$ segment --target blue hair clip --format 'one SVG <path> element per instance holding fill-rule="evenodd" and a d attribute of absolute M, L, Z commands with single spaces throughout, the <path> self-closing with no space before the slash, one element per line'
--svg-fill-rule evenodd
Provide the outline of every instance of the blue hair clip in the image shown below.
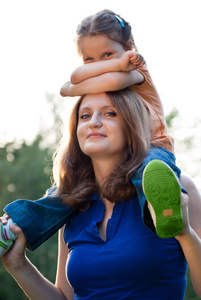
<path fill-rule="evenodd" d="M 122 28 L 125 28 L 125 25 L 122 19 L 116 15 L 113 16 L 120 22 Z"/>

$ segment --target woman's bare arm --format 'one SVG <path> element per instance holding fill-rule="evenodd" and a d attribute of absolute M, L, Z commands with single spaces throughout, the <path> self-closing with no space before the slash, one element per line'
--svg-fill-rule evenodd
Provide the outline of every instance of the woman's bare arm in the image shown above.
<path fill-rule="evenodd" d="M 36 268 L 28 259 L 25 254 L 26 243 L 26 239 L 22 231 L 19 227 L 15 225 L 11 225 L 10 227 L 13 232 L 17 233 L 18 237 L 15 242 L 13 247 L 3 256 L 2 261 L 4 265 L 7 270 L 12 276 L 16 281 L 29 299 L 34 300 L 42 299 L 45 300 L 70 300 L 74 298 L 67 298 L 66 289 L 63 292 L 62 288 L 56 286 L 46 279 Z"/>
<path fill-rule="evenodd" d="M 200 219 L 201 221 L 201 196 L 198 190 L 192 180 L 183 175 L 180 177 L 180 181 L 186 189 L 188 193 L 188 196 L 183 194 L 182 197 L 182 211 L 183 215 L 184 227 L 182 233 L 178 236 L 176 238 L 179 242 L 181 246 L 185 256 L 188 263 L 192 284 L 197 295 L 201 298 L 201 287 L 200 283 L 201 277 L 201 224 Z"/>
<path fill-rule="evenodd" d="M 74 294 L 73 289 L 70 285 L 66 277 L 66 263 L 68 255 L 68 249 L 64 242 L 63 236 L 64 226 L 59 232 L 59 236 L 58 259 L 57 267 L 56 282 L 56 287 L 58 287 L 62 292 L 68 300 L 73 300 L 74 298 Z"/>

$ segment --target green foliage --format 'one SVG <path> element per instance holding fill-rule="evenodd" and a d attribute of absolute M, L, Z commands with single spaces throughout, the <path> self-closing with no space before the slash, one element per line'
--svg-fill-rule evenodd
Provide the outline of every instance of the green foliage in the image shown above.
<path fill-rule="evenodd" d="M 51 127 L 48 119 L 48 128 L 41 125 L 40 132 L 30 145 L 25 142 L 19 142 L 15 141 L 5 144 L 0 150 L 0 215 L 2 215 L 3 208 L 9 203 L 17 199 L 22 199 L 22 198 L 34 200 L 40 198 L 51 185 L 52 155 L 54 151 L 54 148 L 57 143 L 60 130 L 58 124 L 60 122 L 59 117 L 61 106 L 60 104 L 56 111 L 55 106 L 58 101 L 53 95 L 47 95 L 48 99 L 47 106 L 51 106 L 49 110 L 48 118 L 51 119 Z M 32 262 L 46 278 L 53 282 L 55 281 L 57 257 L 57 234 L 31 253 L 32 252 L 27 251 L 27 255 Z M 0 260 L 0 299 L 13 300 L 23 300 L 27 298 L 15 281 L 7 272 L 4 268 L 2 263 Z M 45 123 L 43 119 L 43 124 Z"/>
<path fill-rule="evenodd" d="M 1 193 L 0 194 L 0 210 L 8 203 L 18 198 L 23 198 L 36 199 L 41 197 L 41 190 L 43 194 L 45 190 L 50 184 L 49 175 L 51 171 L 51 158 L 52 154 L 50 154 L 48 149 L 40 149 L 40 141 L 41 139 L 39 135 L 31 145 L 27 145 L 24 141 L 21 145 L 16 145 L 16 142 L 6 144 L 4 148 L 1 148 L 0 157 L 0 173 L 1 177 L 0 186 Z"/>
<path fill-rule="evenodd" d="M 179 113 L 177 109 L 173 109 L 169 114 L 169 115 L 166 116 L 166 122 L 168 127 L 172 127 L 172 121 L 177 117 Z"/>
<path fill-rule="evenodd" d="M 27 145 L 24 141 L 20 146 L 14 142 L 6 144 L 0 151 L 0 208 L 1 212 L 6 205 L 17 198 L 34 199 L 40 198 L 51 184 L 50 177 L 52 165 L 51 161 L 52 155 L 48 148 L 40 148 L 41 137 L 37 136 L 31 145 Z M 28 256 L 33 263 L 42 273 L 46 277 L 53 282 L 55 281 L 57 253 L 57 235 L 53 237 L 32 253 L 27 252 Z M 1 286 L 0 299 L 14 300 L 22 300 L 27 298 L 10 275 L 5 270 L 1 262 L 0 263 L 0 280 Z"/>

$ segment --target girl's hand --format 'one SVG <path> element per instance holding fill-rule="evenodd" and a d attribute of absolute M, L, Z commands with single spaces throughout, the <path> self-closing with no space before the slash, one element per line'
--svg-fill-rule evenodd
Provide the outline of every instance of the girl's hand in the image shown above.
<path fill-rule="evenodd" d="M 136 52 L 132 52 L 130 55 L 130 61 L 132 64 L 137 66 L 138 68 L 142 66 L 146 63 L 143 56 L 140 54 Z"/>
<path fill-rule="evenodd" d="M 136 70 L 142 66 L 146 63 L 144 59 L 139 53 L 132 51 L 127 51 L 121 56 L 120 61 L 120 67 L 121 71 L 127 72 L 131 71 Z"/>

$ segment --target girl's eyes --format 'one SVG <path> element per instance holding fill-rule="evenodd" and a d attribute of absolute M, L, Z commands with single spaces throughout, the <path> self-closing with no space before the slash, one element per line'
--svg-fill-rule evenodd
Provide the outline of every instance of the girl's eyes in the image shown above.
<path fill-rule="evenodd" d="M 112 52 L 108 52 L 104 54 L 101 60 L 105 58 L 109 58 L 114 54 Z M 84 59 L 83 60 L 84 63 L 93 62 L 94 60 L 94 58 L 90 57 L 88 57 Z"/>
<path fill-rule="evenodd" d="M 90 57 L 85 59 L 84 58 L 84 62 L 92 62 L 93 60 L 94 59 Z"/>
<path fill-rule="evenodd" d="M 110 52 L 106 53 L 105 52 L 105 57 L 109 57 L 112 56 L 112 53 Z"/>

